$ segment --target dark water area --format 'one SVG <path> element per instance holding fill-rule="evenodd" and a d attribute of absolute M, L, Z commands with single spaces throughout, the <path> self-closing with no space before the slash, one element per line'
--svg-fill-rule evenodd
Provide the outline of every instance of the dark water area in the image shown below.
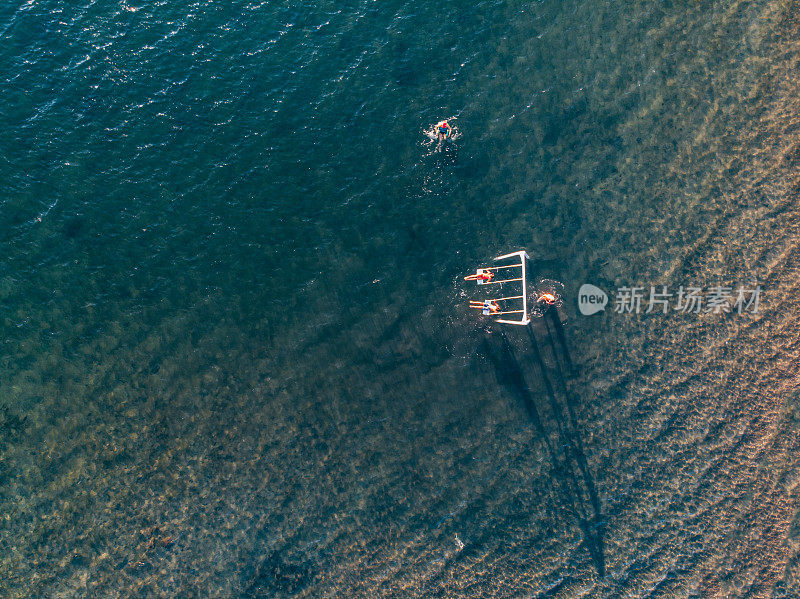
<path fill-rule="evenodd" d="M 741 2 L 219 2 L 31 1 L 0 6 L 0 325 L 0 595 L 11 597 L 800 597 L 798 328 L 800 309 L 800 163 L 799 4 L 793 0 Z M 495 255 L 527 248 L 533 274 L 565 283 L 559 319 L 537 318 L 530 328 L 500 328 L 468 311 L 473 291 L 461 278 Z M 583 282 L 611 290 L 627 285 L 762 286 L 758 314 L 579 314 L 575 298 Z M 422 132 L 442 118 L 452 118 L 461 136 L 438 152 Z"/>

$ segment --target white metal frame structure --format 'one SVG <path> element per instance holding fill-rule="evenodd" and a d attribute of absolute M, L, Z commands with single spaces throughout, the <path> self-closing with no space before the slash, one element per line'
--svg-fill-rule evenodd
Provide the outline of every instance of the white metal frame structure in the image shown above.
<path fill-rule="evenodd" d="M 470 280 L 476 280 L 478 285 L 487 285 L 513 283 L 521 283 L 521 294 L 470 302 L 472 307 L 480 309 L 484 315 L 497 316 L 509 314 L 520 314 L 520 320 L 496 319 L 494 322 L 517 325 L 527 325 L 530 321 L 528 312 L 527 281 L 527 265 L 528 255 L 524 250 L 495 257 L 494 262 L 519 257 L 519 264 L 513 264 L 478 268 L 475 275 L 466 278 Z M 515 269 L 520 268 L 520 273 L 518 277 L 514 271 L 504 279 L 494 280 L 495 272 L 504 269 Z M 507 302 L 521 299 L 521 309 L 505 309 L 506 304 L 501 305 L 500 302 Z M 491 274 L 491 278 L 484 278 L 486 274 Z"/>

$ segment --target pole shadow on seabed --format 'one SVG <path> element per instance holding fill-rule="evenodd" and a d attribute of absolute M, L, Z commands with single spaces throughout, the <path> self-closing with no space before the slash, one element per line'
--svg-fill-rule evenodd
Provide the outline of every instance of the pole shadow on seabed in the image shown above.
<path fill-rule="evenodd" d="M 527 327 L 527 339 L 520 339 L 525 350 L 522 360 L 518 359 L 514 344 L 503 329 L 484 338 L 483 349 L 494 368 L 498 381 L 521 402 L 545 447 L 555 476 L 555 488 L 568 512 L 573 515 L 583 535 L 584 543 L 600 577 L 605 575 L 603 543 L 604 527 L 600 503 L 593 477 L 587 462 L 575 415 L 574 404 L 577 399 L 570 389 L 566 375 L 573 370 L 561 321 L 556 306 L 545 310 L 541 319 L 534 319 Z M 552 443 L 537 401 L 547 402 L 557 429 L 557 443 Z M 540 385 L 534 388 L 527 383 L 537 373 Z M 547 344 L 540 346 L 540 339 L 547 338 Z M 543 355 L 543 348 L 548 350 L 548 355 Z"/>

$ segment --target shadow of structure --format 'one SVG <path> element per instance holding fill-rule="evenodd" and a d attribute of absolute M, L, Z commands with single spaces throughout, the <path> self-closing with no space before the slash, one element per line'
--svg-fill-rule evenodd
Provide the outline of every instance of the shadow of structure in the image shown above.
<path fill-rule="evenodd" d="M 567 377 L 572 371 L 572 364 L 558 310 L 554 307 L 545 311 L 542 318 L 532 321 L 520 337 L 501 329 L 483 339 L 483 350 L 494 368 L 498 381 L 521 402 L 544 445 L 550 460 L 555 480 L 554 487 L 565 508 L 574 518 L 583 535 L 584 544 L 600 577 L 606 575 L 603 544 L 604 526 L 600 503 L 593 477 L 586 459 L 575 412 L 575 403 L 579 399 L 569 386 Z M 554 437 L 542 417 L 542 404 L 548 405 L 558 435 Z M 539 384 L 534 388 L 528 384 L 535 376 Z"/>

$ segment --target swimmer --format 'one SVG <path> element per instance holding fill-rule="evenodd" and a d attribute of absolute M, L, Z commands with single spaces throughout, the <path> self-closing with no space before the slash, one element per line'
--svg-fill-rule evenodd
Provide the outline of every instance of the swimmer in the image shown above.
<path fill-rule="evenodd" d="M 543 314 L 549 308 L 555 306 L 558 298 L 554 294 L 550 293 L 542 293 L 536 300 L 535 308 L 535 312 L 539 315 Z"/>
<path fill-rule="evenodd" d="M 484 269 L 478 269 L 478 271 L 475 275 L 471 275 L 464 277 L 464 280 L 469 281 L 487 282 L 494 278 L 494 274 L 492 271 Z"/>
<path fill-rule="evenodd" d="M 544 293 L 537 299 L 537 303 L 544 303 L 549 305 L 553 305 L 556 301 L 555 295 L 548 293 Z"/>
<path fill-rule="evenodd" d="M 500 310 L 500 306 L 497 301 L 492 300 L 482 301 L 470 300 L 470 307 L 473 308 L 483 310 L 485 314 L 497 314 Z"/>
<path fill-rule="evenodd" d="M 446 140 L 452 134 L 452 129 L 445 119 L 438 123 L 435 128 L 435 131 L 437 135 L 437 139 L 441 142 Z"/>

